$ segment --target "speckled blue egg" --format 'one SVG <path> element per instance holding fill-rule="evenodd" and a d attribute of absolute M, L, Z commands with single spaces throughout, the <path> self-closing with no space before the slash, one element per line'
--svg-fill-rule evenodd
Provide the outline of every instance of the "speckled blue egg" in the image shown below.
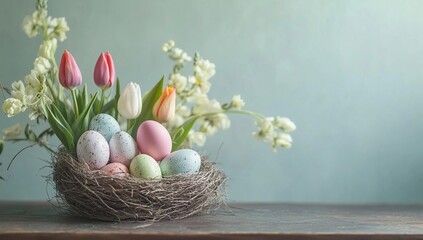
<path fill-rule="evenodd" d="M 109 142 L 112 136 L 116 133 L 120 131 L 120 127 L 117 121 L 111 116 L 107 114 L 102 113 L 97 115 L 91 120 L 91 121 L 89 125 L 89 130 L 93 130 L 98 132 L 102 135 L 103 135 L 105 139 Z"/>
<path fill-rule="evenodd" d="M 78 159 L 82 160 L 87 163 L 90 169 L 100 169 L 108 163 L 109 159 L 110 152 L 108 143 L 104 137 L 99 133 L 95 131 L 90 130 L 83 133 L 80 137 L 77 144 L 77 155 Z"/>
<path fill-rule="evenodd" d="M 199 171 L 201 164 L 201 158 L 199 154 L 195 151 L 191 149 L 181 149 L 171 153 L 163 159 L 160 163 L 160 167 L 163 177 L 172 175 L 177 174 L 181 174 L 194 173 Z"/>

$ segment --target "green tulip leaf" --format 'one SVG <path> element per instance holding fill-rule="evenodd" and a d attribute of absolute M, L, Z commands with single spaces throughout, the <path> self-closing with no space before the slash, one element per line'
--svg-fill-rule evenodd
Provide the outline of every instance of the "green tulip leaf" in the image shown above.
<path fill-rule="evenodd" d="M 1 154 L 3 150 L 4 142 L 3 140 L 0 140 L 0 154 Z"/>
<path fill-rule="evenodd" d="M 81 108 L 84 108 L 86 105 L 89 99 L 88 100 L 87 89 L 87 85 L 85 84 L 80 96 L 82 104 L 81 103 Z"/>
<path fill-rule="evenodd" d="M 53 104 L 50 106 L 52 106 L 51 110 L 52 112 L 55 116 L 62 124 L 62 125 L 68 129 L 72 129 L 71 128 L 65 117 L 64 117 L 60 111 L 57 107 L 57 106 Z"/>
<path fill-rule="evenodd" d="M 98 93 L 94 94 L 96 95 L 93 95 L 89 103 L 88 104 L 81 113 L 78 118 L 74 121 L 72 125 L 72 129 L 74 133 L 74 140 L 77 141 L 82 134 L 84 132 L 85 132 L 88 127 L 89 118 L 88 120 L 87 117 L 87 116 L 93 106 L 95 101 L 97 98 Z"/>
<path fill-rule="evenodd" d="M 73 136 L 71 132 L 57 119 L 51 110 L 48 106 L 45 106 L 44 112 L 46 113 L 49 123 L 55 134 L 66 148 L 67 150 L 71 152 L 75 152 L 75 146 L 73 140 Z"/>
<path fill-rule="evenodd" d="M 194 125 L 195 123 L 199 118 L 200 117 L 192 117 L 184 122 L 184 123 L 175 130 L 172 139 L 172 151 L 176 151 L 185 140 L 187 138 L 188 134 Z"/>
<path fill-rule="evenodd" d="M 119 114 L 117 109 L 118 105 L 118 103 L 120 96 L 120 82 L 119 78 L 117 78 L 116 85 L 115 93 L 114 104 L 115 109 L 114 107 L 115 120 L 116 119 L 118 119 L 118 114 Z"/>
<path fill-rule="evenodd" d="M 152 112 L 153 107 L 156 102 L 160 97 L 163 91 L 164 75 L 158 82 L 151 90 L 144 94 L 142 101 L 143 104 L 142 109 L 140 116 L 136 119 L 135 120 L 134 126 L 131 131 L 131 134 L 134 139 L 136 139 L 137 131 L 139 125 L 143 122 L 147 120 L 151 120 L 154 119 Z"/>

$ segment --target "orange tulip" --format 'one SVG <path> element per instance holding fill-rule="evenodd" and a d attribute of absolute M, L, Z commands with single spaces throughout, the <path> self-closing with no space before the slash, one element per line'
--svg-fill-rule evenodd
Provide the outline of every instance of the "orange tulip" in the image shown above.
<path fill-rule="evenodd" d="M 169 86 L 164 89 L 164 90 L 162 94 L 158 100 L 155 104 L 153 108 L 153 115 L 156 120 L 160 122 L 166 122 L 173 118 L 174 114 L 175 114 L 175 110 L 176 92 L 174 87 L 170 86 Z"/>

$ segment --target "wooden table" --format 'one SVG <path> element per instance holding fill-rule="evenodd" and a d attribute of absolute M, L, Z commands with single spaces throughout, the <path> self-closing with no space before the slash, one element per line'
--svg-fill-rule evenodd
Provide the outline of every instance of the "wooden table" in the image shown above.
<path fill-rule="evenodd" d="M 112 223 L 90 220 L 66 215 L 57 211 L 54 207 L 47 203 L 25 202 L 20 203 L 6 202 L 0 202 L 0 239 L 23 239 L 117 239 L 121 240 L 142 239 L 156 240 L 161 239 L 292 239 L 413 239 L 423 239 L 423 206 L 376 206 L 309 205 L 289 204 L 230 204 L 232 212 L 218 211 L 213 214 L 196 216 L 183 220 L 158 222 L 153 224 L 139 223 Z"/>

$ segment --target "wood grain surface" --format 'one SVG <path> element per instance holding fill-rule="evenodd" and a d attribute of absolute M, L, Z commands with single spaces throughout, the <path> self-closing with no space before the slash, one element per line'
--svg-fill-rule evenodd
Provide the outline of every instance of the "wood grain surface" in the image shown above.
<path fill-rule="evenodd" d="M 144 222 L 130 223 L 114 223 L 97 221 L 68 215 L 57 210 L 49 203 L 33 202 L 0 202 L 0 239 L 63 239 L 67 240 L 76 239 L 119 239 L 123 240 L 142 239 L 156 240 L 163 239 L 306 239 L 423 239 L 423 206 L 357 206 L 323 205 L 273 204 L 230 204 L 231 208 L 227 210 L 223 209 L 208 215 L 200 215 L 178 221 L 165 221 L 153 223 Z"/>

